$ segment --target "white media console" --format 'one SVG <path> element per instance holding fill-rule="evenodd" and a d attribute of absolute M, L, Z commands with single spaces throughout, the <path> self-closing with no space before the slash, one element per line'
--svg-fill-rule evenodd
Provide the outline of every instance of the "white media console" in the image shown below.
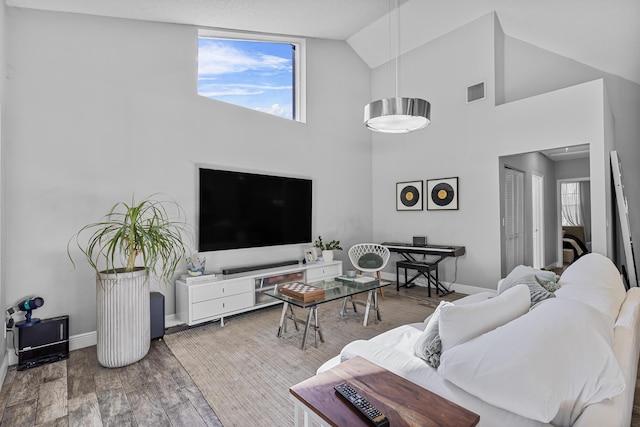
<path fill-rule="evenodd" d="M 190 326 L 218 319 L 224 327 L 224 317 L 249 311 L 270 305 L 281 304 L 283 301 L 276 300 L 263 294 L 264 291 L 271 290 L 277 284 L 295 281 L 311 282 L 323 280 L 329 280 L 342 275 L 342 261 L 333 261 L 310 264 L 300 264 L 254 271 L 223 276 L 219 275 L 209 280 L 204 277 L 200 280 L 188 283 L 184 280 L 177 280 L 176 285 L 176 316 L 183 322 Z"/>

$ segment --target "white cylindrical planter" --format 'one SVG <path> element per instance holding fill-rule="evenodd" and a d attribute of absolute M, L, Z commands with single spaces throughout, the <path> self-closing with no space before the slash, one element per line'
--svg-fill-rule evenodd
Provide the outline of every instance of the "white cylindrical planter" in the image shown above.
<path fill-rule="evenodd" d="M 322 253 L 322 257 L 325 262 L 329 262 L 333 261 L 334 257 L 334 255 L 333 250 L 323 250 Z"/>
<path fill-rule="evenodd" d="M 106 274 L 102 272 L 96 282 L 97 347 L 97 355 L 99 363 L 104 367 L 113 368 L 129 365 L 143 358 L 147 353 L 150 347 L 150 286 L 145 269 L 140 269 L 130 273 Z"/>

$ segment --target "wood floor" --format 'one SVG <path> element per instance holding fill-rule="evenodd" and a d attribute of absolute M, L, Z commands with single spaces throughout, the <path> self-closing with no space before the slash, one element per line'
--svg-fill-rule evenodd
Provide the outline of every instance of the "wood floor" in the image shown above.
<path fill-rule="evenodd" d="M 148 355 L 143 360 L 124 368 L 110 369 L 101 367 L 97 361 L 95 346 L 70 352 L 70 359 L 19 372 L 10 367 L 0 393 L 1 426 L 76 426 L 80 427 L 95 426 L 187 426 L 220 427 L 220 422 L 188 375 L 163 341 L 153 341 Z"/>
<path fill-rule="evenodd" d="M 70 359 L 19 372 L 13 366 L 9 369 L 0 393 L 0 427 L 17 426 L 25 427 L 30 426 L 154 426 L 218 427 L 222 425 L 186 372 L 163 341 L 153 341 L 148 355 L 142 360 L 125 368 L 111 369 L 103 368 L 97 362 L 95 346 L 70 352 Z M 635 384 L 636 391 L 631 427 L 640 427 L 640 379 Z M 440 301 L 438 297 L 428 298 L 424 295 L 424 301 L 432 302 L 434 309 Z"/>

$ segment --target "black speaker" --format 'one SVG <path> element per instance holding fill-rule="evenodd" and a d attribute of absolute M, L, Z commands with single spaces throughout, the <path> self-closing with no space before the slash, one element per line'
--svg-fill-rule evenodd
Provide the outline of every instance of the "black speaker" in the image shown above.
<path fill-rule="evenodd" d="M 294 259 L 293 260 L 289 260 L 263 264 L 249 265 L 245 266 L 229 267 L 222 270 L 222 275 L 228 275 L 246 272 L 278 267 L 298 264 L 300 260 Z"/>
<path fill-rule="evenodd" d="M 414 236 L 413 239 L 413 245 L 416 246 L 426 246 L 427 244 L 427 237 L 425 236 Z"/>
<path fill-rule="evenodd" d="M 164 295 L 158 292 L 150 292 L 150 337 L 152 340 L 161 338 L 164 336 L 165 326 Z"/>
<path fill-rule="evenodd" d="M 17 329 L 18 333 L 18 365 L 17 369 L 19 371 L 69 358 L 69 338 L 68 334 L 69 320 L 69 316 L 66 315 L 53 318 L 43 319 L 38 323 L 31 326 L 25 326 Z"/>

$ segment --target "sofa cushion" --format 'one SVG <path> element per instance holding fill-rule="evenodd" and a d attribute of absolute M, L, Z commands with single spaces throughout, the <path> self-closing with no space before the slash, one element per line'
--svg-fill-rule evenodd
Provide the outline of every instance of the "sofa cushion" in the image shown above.
<path fill-rule="evenodd" d="M 597 253 L 590 253 L 581 257 L 567 268 L 561 276 L 562 287 L 555 292 L 556 297 L 581 301 L 592 306 L 608 316 L 611 321 L 615 322 L 626 293 L 619 271 L 610 259 Z"/>
<path fill-rule="evenodd" d="M 442 344 L 442 352 L 446 350 L 477 336 L 492 330 L 526 313 L 530 307 L 530 295 L 529 288 L 524 285 L 516 285 L 496 297 L 470 304 L 459 304 L 445 303 L 440 308 L 439 333 Z"/>
<path fill-rule="evenodd" d="M 402 325 L 396 328 L 391 329 L 376 336 L 368 340 L 377 346 L 392 347 L 409 356 L 413 356 L 413 348 L 416 340 L 424 330 L 426 326 L 426 324 L 422 322 L 414 323 Z M 343 361 L 347 360 L 353 356 L 353 353 L 350 353 L 348 348 L 352 344 L 347 344 L 341 353 Z"/>
<path fill-rule="evenodd" d="M 358 266 L 362 268 L 369 269 L 373 269 L 380 268 L 384 262 L 382 257 L 374 253 L 368 253 L 361 256 L 358 260 Z"/>
<path fill-rule="evenodd" d="M 546 301 L 526 314 L 492 331 L 443 352 L 438 372 L 446 379 L 471 394 L 491 404 L 525 417 L 559 426 L 572 425 L 586 406 L 619 395 L 625 388 L 624 377 L 612 348 L 613 330 L 606 316 L 594 308 L 581 302 L 565 299 L 555 298 Z"/>

